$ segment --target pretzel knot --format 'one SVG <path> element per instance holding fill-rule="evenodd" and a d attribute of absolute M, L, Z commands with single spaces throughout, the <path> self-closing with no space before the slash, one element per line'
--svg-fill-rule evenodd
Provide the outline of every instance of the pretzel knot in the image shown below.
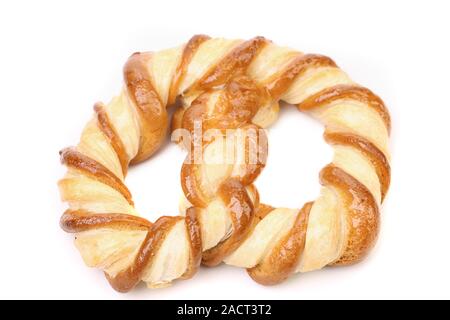
<path fill-rule="evenodd" d="M 159 52 L 134 53 L 124 67 L 125 85 L 121 93 L 108 104 L 97 103 L 94 107 L 95 115 L 84 129 L 78 146 L 61 150 L 61 160 L 68 168 L 66 175 L 59 182 L 61 197 L 69 207 L 60 220 L 63 230 L 76 234 L 75 243 L 87 265 L 102 269 L 114 289 L 123 292 L 129 291 L 142 280 L 150 287 L 168 286 L 174 279 L 193 277 L 200 263 L 213 267 L 221 262 L 245 268 L 253 279 L 262 284 L 276 284 L 294 273 L 315 270 L 328 265 L 343 265 L 357 262 L 364 258 L 375 243 L 379 228 L 379 208 L 388 190 L 390 179 L 388 144 L 390 116 L 382 100 L 369 90 L 356 84 L 329 58 L 320 55 L 304 54 L 288 48 L 280 47 L 261 37 L 247 41 L 219 39 L 198 35 L 182 46 Z M 267 138 L 264 129 L 277 119 L 280 101 L 296 105 L 300 111 L 312 115 L 325 125 L 324 139 L 334 148 L 334 159 L 320 172 L 321 192 L 317 200 L 307 203 L 300 209 L 276 208 L 260 203 L 258 193 L 253 183 L 265 165 L 267 154 Z M 167 106 L 178 105 L 171 122 L 172 137 L 189 152 L 181 168 L 181 181 L 184 194 L 180 216 L 163 216 L 153 223 L 139 216 L 134 207 L 131 194 L 123 182 L 129 165 L 146 160 L 161 146 L 169 129 Z"/>

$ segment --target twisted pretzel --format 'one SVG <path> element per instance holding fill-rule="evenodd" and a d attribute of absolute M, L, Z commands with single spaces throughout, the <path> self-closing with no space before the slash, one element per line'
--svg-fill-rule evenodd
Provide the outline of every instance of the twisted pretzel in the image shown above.
<path fill-rule="evenodd" d="M 167 286 L 173 279 L 193 277 L 201 261 L 210 266 L 223 262 L 246 268 L 253 279 L 262 284 L 276 284 L 294 273 L 319 269 L 327 265 L 343 265 L 357 262 L 364 258 L 375 243 L 379 228 L 379 208 L 388 190 L 390 179 L 388 144 L 390 116 L 381 99 L 370 91 L 356 84 L 328 57 L 301 53 L 291 49 L 277 46 L 260 36 L 249 41 L 214 39 L 202 35 L 193 37 L 186 45 L 154 53 L 134 53 L 124 67 L 125 87 L 108 105 L 96 103 L 94 117 L 85 127 L 78 146 L 61 150 L 61 161 L 69 169 L 59 184 L 62 199 L 70 206 L 61 219 L 61 226 L 66 232 L 76 233 L 75 243 L 87 265 L 103 269 L 114 290 L 129 291 L 142 280 L 150 287 Z M 232 163 L 225 162 L 221 141 L 226 132 L 259 132 L 276 120 L 281 100 L 298 106 L 299 110 L 311 115 L 325 124 L 324 138 L 334 149 L 334 160 L 320 172 L 321 192 L 317 201 L 307 203 L 300 209 L 273 208 L 260 203 L 254 182 L 264 166 L 267 147 L 265 133 L 248 137 L 237 143 Z M 181 182 L 186 199 L 183 204 L 181 216 L 159 218 L 154 224 L 140 217 L 133 207 L 131 194 L 123 182 L 129 165 L 149 158 L 160 146 L 169 128 L 169 122 L 166 107 L 181 104 L 172 118 L 172 130 L 183 129 L 193 133 L 197 121 L 206 129 L 217 129 L 214 139 L 182 142 L 188 149 L 202 145 L 201 161 L 192 161 L 193 153 L 189 153 L 181 171 Z M 256 146 L 257 161 L 249 162 L 250 145 Z M 220 161 L 212 163 L 205 161 L 218 155 Z"/>

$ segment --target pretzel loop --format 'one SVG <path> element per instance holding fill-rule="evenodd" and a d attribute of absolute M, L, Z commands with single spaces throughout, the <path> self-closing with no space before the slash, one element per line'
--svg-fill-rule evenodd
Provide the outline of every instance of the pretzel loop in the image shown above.
<path fill-rule="evenodd" d="M 379 211 L 390 185 L 390 173 L 388 141 L 391 124 L 389 113 L 382 100 L 369 90 L 356 84 L 328 57 L 301 53 L 290 48 L 280 47 L 259 36 L 248 41 L 223 39 L 197 35 L 184 45 L 163 51 L 132 54 L 124 68 L 124 89 L 109 104 L 96 103 L 94 116 L 84 129 L 78 146 L 61 150 L 61 162 L 68 167 L 67 173 L 59 182 L 61 198 L 69 207 L 62 216 L 60 224 L 65 231 L 76 234 L 75 243 L 87 265 L 102 269 L 113 288 L 121 292 L 129 291 L 142 280 L 151 288 L 165 286 L 177 278 L 192 278 L 201 262 L 211 267 L 222 262 L 245 268 L 255 281 L 268 285 L 279 283 L 293 273 L 311 271 L 330 265 L 352 264 L 363 259 L 375 244 L 379 229 Z M 300 111 L 316 118 L 325 125 L 324 139 L 334 148 L 334 159 L 320 173 L 321 191 L 318 198 L 299 209 L 275 208 L 261 203 L 254 182 L 265 166 L 268 150 L 265 128 L 277 119 L 281 101 L 297 106 Z M 179 216 L 163 216 L 153 223 L 139 216 L 124 181 L 129 166 L 149 158 L 163 143 L 169 128 L 167 107 L 171 105 L 178 105 L 170 124 L 172 135 L 189 152 L 181 169 L 181 181 L 184 195 Z"/>

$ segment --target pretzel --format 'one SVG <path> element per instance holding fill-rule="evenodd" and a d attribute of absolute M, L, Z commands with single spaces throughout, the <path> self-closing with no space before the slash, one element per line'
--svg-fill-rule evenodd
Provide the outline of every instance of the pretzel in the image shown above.
<path fill-rule="evenodd" d="M 94 107 L 94 116 L 84 129 L 78 145 L 61 151 L 61 160 L 68 168 L 66 175 L 59 182 L 61 198 L 69 207 L 61 218 L 61 226 L 65 231 L 76 234 L 75 243 L 87 265 L 102 269 L 113 288 L 121 292 L 129 291 L 142 280 L 151 288 L 169 285 L 175 279 L 192 277 L 201 263 L 211 266 L 224 262 L 231 265 L 247 268 L 249 275 L 259 283 L 268 285 L 278 283 L 294 273 L 320 269 L 328 265 L 346 265 L 358 262 L 366 256 L 375 243 L 379 229 L 379 210 L 389 188 L 390 178 L 388 140 L 391 123 L 389 114 L 382 100 L 369 90 L 354 83 L 329 57 L 301 53 L 290 48 L 280 47 L 259 36 L 248 41 L 223 39 L 197 35 L 181 46 L 164 51 L 132 54 L 124 68 L 125 85 L 121 93 L 106 105 L 98 102 Z M 267 154 L 267 139 L 263 130 L 277 119 L 281 101 L 298 106 L 299 110 L 316 118 L 325 125 L 324 139 L 334 148 L 334 160 L 320 172 L 321 192 L 317 200 L 307 203 L 300 209 L 276 208 L 260 203 L 258 193 L 253 183 L 263 168 Z M 189 152 L 180 172 L 185 199 L 181 202 L 181 216 L 163 216 L 153 223 L 139 216 L 134 207 L 131 194 L 124 183 L 128 166 L 148 159 L 162 144 L 169 130 L 194 132 L 197 123 L 205 129 L 216 129 L 214 138 L 180 142 Z M 230 154 L 223 152 L 223 136 L 230 131 L 235 134 L 258 133 L 246 136 L 234 145 L 232 161 L 224 161 Z M 170 128 L 167 107 L 177 105 Z M 251 146 L 256 147 L 257 160 L 249 162 Z M 200 161 L 190 150 L 201 145 Z M 207 161 L 217 156 L 219 161 Z"/>

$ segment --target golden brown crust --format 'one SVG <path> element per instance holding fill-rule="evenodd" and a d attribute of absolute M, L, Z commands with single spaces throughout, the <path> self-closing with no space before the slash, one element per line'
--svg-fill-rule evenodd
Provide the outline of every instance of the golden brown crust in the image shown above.
<path fill-rule="evenodd" d="M 265 216 L 275 209 L 275 208 L 269 205 L 260 203 L 256 209 L 255 210 L 255 221 L 259 222 L 260 221 L 265 218 Z"/>
<path fill-rule="evenodd" d="M 301 75 L 305 72 L 310 68 L 315 67 L 337 67 L 334 61 L 328 57 L 320 55 L 314 54 L 308 54 L 304 55 L 300 55 L 293 59 L 293 61 L 289 63 L 287 67 L 274 75 L 266 82 L 265 86 L 268 90 L 273 100 L 278 100 L 282 95 L 290 86 L 296 78 Z"/>
<path fill-rule="evenodd" d="M 276 245 L 271 251 L 270 254 L 265 257 L 263 261 L 256 266 L 246 270 L 252 279 L 261 284 L 266 285 L 273 285 L 281 282 L 294 273 L 304 249 L 306 241 L 306 234 L 308 223 L 309 214 L 313 204 L 314 203 L 310 202 L 305 204 L 303 208 L 299 212 L 292 228 Z"/>
<path fill-rule="evenodd" d="M 184 114 L 186 110 L 182 107 L 178 107 L 180 108 L 176 109 L 172 116 L 170 132 L 172 133 L 176 130 L 182 128 L 182 122 L 184 115 Z"/>
<path fill-rule="evenodd" d="M 238 179 L 244 185 L 249 185 L 254 182 L 264 168 L 265 167 L 268 155 L 268 141 L 267 136 L 265 131 L 255 125 L 249 125 L 241 129 L 247 132 L 251 130 L 256 133 L 256 137 L 249 136 L 246 140 L 245 157 L 245 174 Z M 253 150 L 249 146 L 251 137 L 256 139 L 255 144 L 258 150 Z M 250 155 L 254 151 L 258 154 L 256 154 L 257 159 L 251 159 L 251 157 L 256 155 Z"/>
<path fill-rule="evenodd" d="M 350 99 L 362 102 L 377 112 L 383 120 L 389 133 L 390 132 L 391 126 L 391 122 L 389 113 L 382 100 L 369 89 L 354 85 L 341 84 L 323 90 L 309 97 L 297 106 L 301 110 L 309 110 L 323 106 L 335 101 L 345 99 Z"/>
<path fill-rule="evenodd" d="M 204 252 L 203 253 L 203 264 L 209 266 L 215 266 L 222 262 L 223 259 L 234 251 L 245 239 L 252 225 L 254 215 L 252 202 L 249 197 L 245 188 L 237 179 L 228 179 L 219 188 L 218 193 L 227 208 L 231 218 L 233 231 L 229 237 L 214 247 Z"/>
<path fill-rule="evenodd" d="M 186 73 L 188 65 L 197 51 L 201 44 L 210 39 L 210 37 L 206 35 L 194 35 L 188 42 L 185 46 L 183 50 L 182 56 L 179 64 L 176 69 L 174 77 L 173 77 L 169 92 L 168 105 L 172 105 L 175 102 L 179 86 L 183 79 Z"/>
<path fill-rule="evenodd" d="M 260 196 L 258 191 L 254 184 L 250 184 L 246 186 L 249 195 L 252 195 L 253 207 L 255 208 L 259 207 L 260 203 Z M 256 215 L 256 211 L 255 209 L 255 213 Z"/>
<path fill-rule="evenodd" d="M 207 130 L 209 127 L 205 126 L 207 109 L 206 108 L 206 104 L 209 98 L 210 94 L 211 93 L 207 92 L 201 95 L 194 100 L 189 108 L 183 111 L 181 122 L 181 128 L 185 129 L 192 133 L 194 132 L 196 122 L 201 122 L 202 126 L 202 130 Z"/>
<path fill-rule="evenodd" d="M 269 41 L 260 36 L 234 47 L 187 90 L 189 98 L 197 97 L 188 108 L 181 108 L 176 111 L 172 123 L 172 129 L 183 128 L 193 132 L 195 122 L 201 121 L 203 130 L 216 129 L 223 133 L 228 129 L 257 130 L 258 163 L 251 163 L 249 149 L 245 147 L 245 162 L 236 175 L 234 168 L 232 174 L 209 190 L 202 184 L 209 179 L 201 176 L 205 172 L 191 150 L 182 168 L 181 181 L 185 196 L 193 206 L 187 209 L 185 217 L 162 217 L 153 224 L 145 219 L 126 214 L 114 213 L 101 214 L 84 210 L 67 210 L 61 218 L 61 227 L 68 232 L 76 233 L 101 228 L 110 228 L 120 230 L 141 230 L 147 232 L 145 239 L 136 251 L 136 256 L 130 265 L 113 277 L 106 275 L 112 286 L 120 292 L 128 291 L 138 283 L 153 262 L 166 237 L 177 222 L 184 220 L 189 248 L 189 262 L 181 278 L 189 278 L 194 275 L 201 261 L 208 266 L 217 265 L 241 245 L 249 236 L 260 221 L 275 208 L 259 203 L 259 194 L 252 184 L 263 168 L 267 157 L 267 138 L 265 134 L 260 135 L 259 128 L 251 123 L 259 108 L 277 102 L 295 81 L 309 70 L 324 67 L 338 68 L 332 59 L 323 56 L 298 54 L 263 83 L 257 83 L 246 74 L 247 68 Z M 158 93 L 151 72 L 152 53 L 136 53 L 130 57 L 124 68 L 126 93 L 136 112 L 140 130 L 138 151 L 133 159 L 129 159 L 126 149 L 101 103 L 94 107 L 98 126 L 117 155 L 124 175 L 130 162 L 137 163 L 151 156 L 163 142 L 168 126 L 168 119 L 166 107 Z M 379 209 L 374 197 L 363 184 L 341 169 L 330 164 L 321 171 L 321 183 L 332 188 L 340 197 L 345 231 L 343 253 L 333 264 L 349 264 L 361 260 L 375 243 L 379 227 Z M 299 212 L 292 227 L 259 263 L 248 271 L 251 277 L 262 284 L 274 284 L 283 280 L 295 271 L 305 247 L 308 218 L 313 203 L 307 203 Z M 314 94 L 298 105 L 300 110 L 311 110 L 339 100 L 351 99 L 359 101 L 376 111 L 390 130 L 390 117 L 383 101 L 369 90 L 355 85 L 339 84 Z M 385 197 L 390 181 L 390 169 L 387 157 L 372 143 L 360 136 L 348 133 L 326 132 L 324 137 L 329 143 L 352 147 L 360 151 L 373 165 L 380 181 L 381 197 Z M 131 195 L 121 179 L 100 163 L 71 148 L 61 151 L 61 161 L 72 169 L 118 190 L 132 206 Z M 216 245 L 202 253 L 202 238 L 199 214 L 206 214 L 210 201 L 220 199 L 231 217 L 232 232 Z M 210 37 L 197 34 L 184 47 L 170 83 L 168 95 L 168 104 L 174 104 L 189 66 L 199 47 Z M 214 107 L 207 104 L 213 93 L 219 93 Z M 190 143 L 190 149 L 196 142 L 204 148 L 211 142 L 201 140 Z"/>
<path fill-rule="evenodd" d="M 94 110 L 96 114 L 98 126 L 100 129 L 102 131 L 113 148 L 118 157 L 122 170 L 124 178 L 127 173 L 129 159 L 124 146 L 120 138 L 115 129 L 112 125 L 104 108 L 103 103 L 96 103 L 94 106 Z"/>
<path fill-rule="evenodd" d="M 151 227 L 138 252 L 132 264 L 127 269 L 123 270 L 113 278 L 106 274 L 108 280 L 114 289 L 120 292 L 127 292 L 133 288 L 140 281 L 142 274 L 147 266 L 151 264 L 158 250 L 164 241 L 167 235 L 177 222 L 183 219 L 182 217 L 171 217 L 163 216 L 156 221 Z"/>
<path fill-rule="evenodd" d="M 70 233 L 77 233 L 98 228 L 111 228 L 123 230 L 123 229 L 130 230 L 148 230 L 152 224 L 146 219 L 126 214 L 104 213 L 98 214 L 83 210 L 72 210 L 68 209 L 63 215 L 60 221 L 60 225 L 63 230 Z"/>
<path fill-rule="evenodd" d="M 328 165 L 320 172 L 320 179 L 322 184 L 334 187 L 339 193 L 341 197 L 343 207 L 346 211 L 345 218 L 346 216 L 347 239 L 343 253 L 338 260 L 333 263 L 336 265 L 344 265 L 353 264 L 361 260 L 367 255 L 371 248 L 375 245 L 379 230 L 379 208 L 373 196 L 370 192 L 363 184 L 341 169 L 333 165 Z"/>
<path fill-rule="evenodd" d="M 390 166 L 388 160 L 382 151 L 378 149 L 375 145 L 363 137 L 349 133 L 324 132 L 324 134 L 324 139 L 330 144 L 337 144 L 339 145 L 350 146 L 357 149 L 365 155 L 373 165 L 377 174 L 380 184 L 381 190 L 381 200 L 383 201 L 389 188 L 390 182 Z"/>
<path fill-rule="evenodd" d="M 204 91 L 225 83 L 229 81 L 232 77 L 243 73 L 249 65 L 253 59 L 269 41 L 262 37 L 254 37 L 256 38 L 243 42 L 234 49 L 227 55 L 213 68 L 200 79 L 193 88 L 193 91 L 200 90 Z"/>
<path fill-rule="evenodd" d="M 244 76 L 240 76 L 228 82 L 224 89 L 225 97 L 216 103 L 215 112 L 211 115 L 208 114 L 206 106 L 210 93 L 206 92 L 193 101 L 192 104 L 184 113 L 181 127 L 195 134 L 195 124 L 201 121 L 202 130 L 205 132 L 209 129 L 213 129 L 222 130 L 225 136 L 225 129 L 233 129 L 238 128 L 242 130 L 242 133 L 248 133 L 245 154 L 246 154 L 244 174 L 239 179 L 242 184 L 247 185 L 251 184 L 257 177 L 264 167 L 267 158 L 268 150 L 267 137 L 264 131 L 257 126 L 249 123 L 257 111 L 261 97 L 259 96 L 260 88 L 253 82 Z M 202 144 L 203 149 L 213 141 L 206 142 L 201 139 L 192 141 L 188 146 L 188 154 L 181 171 L 181 181 L 184 194 L 191 204 L 195 206 L 205 208 L 212 197 L 205 193 L 200 186 L 200 174 L 202 162 L 193 151 L 195 145 Z M 257 157 L 256 161 L 250 161 L 250 139 L 256 139 Z"/>
<path fill-rule="evenodd" d="M 131 193 L 125 185 L 117 176 L 104 166 L 95 160 L 75 150 L 75 148 L 66 148 L 60 151 L 60 155 L 61 163 L 67 166 L 80 171 L 90 178 L 96 180 L 105 184 L 113 188 L 122 194 L 127 201 L 128 201 L 130 205 L 134 206 L 132 199 Z"/>
<path fill-rule="evenodd" d="M 237 76 L 229 81 L 225 87 L 225 93 L 224 97 L 221 101 L 222 103 L 216 114 L 216 119 L 210 123 L 208 127 L 213 128 L 236 128 L 244 124 L 249 124 L 263 102 L 266 98 L 265 93 L 253 80 L 246 76 Z"/>
<path fill-rule="evenodd" d="M 134 164 L 142 161 L 150 157 L 161 145 L 167 132 L 168 124 L 168 117 L 166 109 L 152 83 L 152 80 L 147 69 L 146 65 L 151 57 L 151 53 L 134 53 L 128 60 L 124 68 L 124 77 L 129 97 L 138 111 L 141 129 L 139 150 L 137 154 L 130 162 Z"/>
<path fill-rule="evenodd" d="M 210 199 L 207 195 L 203 193 L 197 178 L 199 175 L 200 168 L 198 164 L 195 164 L 188 159 L 185 160 L 182 167 L 180 176 L 183 192 L 188 201 L 195 207 L 204 208 L 206 207 Z M 192 156 L 188 155 L 187 158 Z"/>
<path fill-rule="evenodd" d="M 260 107 L 264 93 L 255 83 L 246 76 L 241 76 L 233 78 L 223 89 L 223 94 L 218 98 L 213 113 L 209 114 L 205 108 L 211 92 L 207 91 L 192 102 L 192 104 L 184 113 L 182 121 L 182 127 L 194 133 L 194 125 L 196 121 L 201 121 L 203 130 L 214 129 L 233 129 L 249 123 Z"/>
<path fill-rule="evenodd" d="M 187 279 L 192 277 L 196 272 L 201 263 L 202 253 L 202 240 L 201 235 L 200 222 L 198 216 L 198 212 L 195 207 L 191 207 L 186 210 L 186 216 L 185 220 L 186 224 L 186 230 L 188 235 L 190 246 L 190 258 L 188 267 L 186 271 L 183 275 L 183 279 Z"/>

